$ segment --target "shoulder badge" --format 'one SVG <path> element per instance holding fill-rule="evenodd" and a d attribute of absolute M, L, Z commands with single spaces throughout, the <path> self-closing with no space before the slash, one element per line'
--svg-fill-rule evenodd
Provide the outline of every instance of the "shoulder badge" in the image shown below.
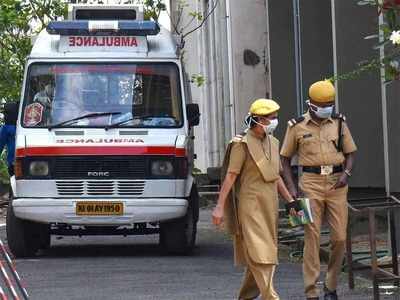
<path fill-rule="evenodd" d="M 334 113 L 333 115 L 332 113 L 332 118 L 335 119 L 341 119 L 342 121 L 346 121 L 346 118 L 343 114 L 339 113 Z"/>
<path fill-rule="evenodd" d="M 299 116 L 301 117 L 294 118 L 288 121 L 288 125 L 291 127 L 292 127 L 301 122 L 304 121 L 305 117 L 303 116 Z"/>
<path fill-rule="evenodd" d="M 236 134 L 234 138 L 233 136 L 232 142 L 242 142 L 243 137 L 244 136 L 240 134 Z"/>

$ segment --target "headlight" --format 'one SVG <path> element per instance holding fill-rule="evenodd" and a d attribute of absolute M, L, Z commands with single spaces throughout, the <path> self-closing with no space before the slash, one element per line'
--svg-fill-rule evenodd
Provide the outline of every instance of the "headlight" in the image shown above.
<path fill-rule="evenodd" d="M 151 164 L 151 174 L 154 176 L 160 176 L 164 177 L 165 176 L 169 176 L 173 175 L 174 169 L 173 165 L 171 161 L 164 160 L 161 160 L 157 161 L 153 161 Z"/>
<path fill-rule="evenodd" d="M 29 172 L 31 176 L 47 176 L 49 173 L 49 167 L 48 162 L 44 161 L 34 161 L 30 163 L 29 168 Z"/>

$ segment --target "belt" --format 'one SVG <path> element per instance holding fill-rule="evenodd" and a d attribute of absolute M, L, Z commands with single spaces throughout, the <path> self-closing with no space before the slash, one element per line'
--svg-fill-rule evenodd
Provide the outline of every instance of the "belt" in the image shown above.
<path fill-rule="evenodd" d="M 337 166 L 331 165 L 328 165 L 324 166 L 303 166 L 302 168 L 303 172 L 319 174 L 324 175 L 328 175 L 341 172 L 343 171 L 343 166 L 341 165 L 335 165 Z"/>

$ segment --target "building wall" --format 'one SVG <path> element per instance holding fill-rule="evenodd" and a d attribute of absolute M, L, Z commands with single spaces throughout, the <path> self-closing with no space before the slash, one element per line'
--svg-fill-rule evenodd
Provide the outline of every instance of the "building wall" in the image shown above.
<path fill-rule="evenodd" d="M 373 72 L 364 74 L 353 80 L 344 80 L 339 82 L 339 101 L 340 111 L 347 116 L 349 125 L 359 149 L 356 156 L 356 164 L 351 182 L 352 186 L 363 187 L 385 187 L 383 141 L 380 78 L 379 69 Z M 379 52 L 371 48 L 377 40 L 364 40 L 365 36 L 377 33 L 378 25 L 377 11 L 371 7 L 361 7 L 352 1 L 336 1 L 337 52 L 338 64 L 338 73 L 343 74 L 352 70 L 361 62 L 378 57 Z"/>
<path fill-rule="evenodd" d="M 283 139 L 286 128 L 287 120 L 300 115 L 304 112 L 297 108 L 296 87 L 296 67 L 295 44 L 294 15 L 293 0 L 282 0 L 280 1 L 268 1 L 269 9 L 269 22 L 270 34 L 269 34 L 271 54 L 271 72 L 272 98 L 281 103 L 280 118 L 281 122 L 276 134 L 279 139 Z M 305 107 L 304 103 L 308 96 L 308 88 L 311 83 L 324 78 L 330 77 L 333 73 L 333 66 L 331 18 L 331 10 L 329 1 L 310 0 L 306 1 L 299 1 L 300 7 L 301 58 L 302 74 L 303 107 Z"/>
<path fill-rule="evenodd" d="M 384 165 L 380 79 L 379 69 L 369 74 L 364 74 L 355 79 L 341 81 L 337 84 L 338 92 L 338 102 L 340 111 L 346 115 L 351 130 L 359 149 L 356 155 L 356 165 L 350 186 L 357 187 L 384 187 Z M 278 2 L 269 0 L 269 7 L 271 58 L 272 96 L 282 104 L 281 120 L 285 122 L 289 118 L 300 113 L 296 108 L 296 96 L 293 6 L 293 0 L 282 0 Z M 332 76 L 334 72 L 331 2 L 327 1 L 310 0 L 300 2 L 300 14 L 302 51 L 303 85 L 304 101 L 307 97 L 308 86 L 315 81 Z M 364 36 L 376 33 L 378 27 L 376 10 L 371 7 L 359 7 L 355 1 L 335 1 L 337 53 L 337 62 L 338 74 L 343 74 L 356 68 L 360 62 L 376 57 L 378 52 L 372 49 L 374 40 L 364 40 Z M 391 164 L 395 164 L 394 154 L 398 148 L 397 143 L 392 143 Z M 283 137 L 285 126 L 281 126 L 277 133 L 279 138 Z M 392 168 L 392 175 L 398 178 L 396 167 Z"/>
<path fill-rule="evenodd" d="M 231 0 L 231 12 L 230 16 L 232 27 L 232 36 L 234 84 L 236 131 L 240 132 L 243 127 L 243 120 L 247 113 L 250 105 L 255 99 L 269 97 L 268 84 L 269 86 L 269 69 L 268 65 L 269 51 L 267 47 L 268 36 L 267 29 L 267 9 L 265 0 L 255 0 L 251 1 L 235 0 Z"/>
<path fill-rule="evenodd" d="M 399 137 L 400 127 L 399 117 L 400 113 L 400 104 L 399 100 L 400 94 L 400 82 L 395 82 L 391 83 L 386 86 L 387 94 L 388 127 L 389 147 L 389 164 L 390 184 L 390 188 L 391 192 L 400 193 L 400 186 L 399 182 L 400 174 L 400 161 L 399 157 L 400 149 L 400 141 Z"/>
<path fill-rule="evenodd" d="M 220 166 L 226 144 L 234 132 L 240 132 L 243 127 L 242 121 L 252 100 L 259 97 L 271 97 L 281 103 L 280 124 L 276 133 L 278 138 L 283 138 L 287 120 L 302 113 L 298 107 L 296 96 L 296 68 L 294 32 L 293 0 L 268 1 L 264 0 L 245 1 L 235 0 L 221 0 L 217 9 L 203 28 L 191 36 L 186 42 L 185 57 L 189 74 L 202 73 L 206 78 L 206 84 L 199 88 L 192 85 L 194 98 L 200 105 L 202 113 L 201 125 L 196 130 L 196 151 L 198 156 L 197 165 L 203 172 L 209 167 Z M 344 80 L 337 83 L 339 111 L 345 114 L 359 149 L 356 156 L 356 165 L 351 182 L 352 187 L 373 187 L 380 188 L 385 186 L 382 120 L 382 109 L 379 70 L 351 80 Z M 334 72 L 334 53 L 332 29 L 331 1 L 310 0 L 300 1 L 301 47 L 301 54 L 303 82 L 303 101 L 307 99 L 307 91 L 310 84 L 315 81 L 332 76 Z M 358 6 L 355 1 L 335 1 L 336 47 L 336 54 L 338 74 L 343 74 L 356 68 L 360 62 L 376 57 L 378 52 L 372 49 L 374 40 L 364 40 L 364 36 L 375 33 L 378 27 L 375 8 Z M 389 154 L 392 189 L 396 189 L 396 182 L 400 175 L 396 155 L 400 147 L 396 134 L 398 130 L 396 121 L 398 108 L 395 100 L 398 90 L 394 86 L 388 87 Z M 190 0 L 191 9 L 204 12 L 207 1 Z"/>
<path fill-rule="evenodd" d="M 216 9 L 202 28 L 186 38 L 184 62 L 189 75 L 200 74 L 204 76 L 206 80 L 205 85 L 198 87 L 192 83 L 192 92 L 194 101 L 199 103 L 202 115 L 200 126 L 195 128 L 195 147 L 197 155 L 196 167 L 204 171 L 209 167 L 221 166 L 226 145 L 234 134 L 243 130 L 243 121 L 250 104 L 254 99 L 269 96 L 268 87 L 269 75 L 268 71 L 267 24 L 266 0 L 243 1 L 239 0 L 220 0 Z M 189 6 L 185 10 L 181 24 L 186 24 L 190 20 L 189 11 L 197 11 L 204 15 L 214 4 L 216 0 L 188 0 Z M 171 12 L 174 19 L 177 15 L 176 6 L 178 2 L 175 0 L 171 0 Z"/>

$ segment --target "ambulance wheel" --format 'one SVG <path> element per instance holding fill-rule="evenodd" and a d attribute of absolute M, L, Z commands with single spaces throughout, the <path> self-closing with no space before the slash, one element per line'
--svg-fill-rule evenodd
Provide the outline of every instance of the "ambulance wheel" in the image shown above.
<path fill-rule="evenodd" d="M 185 216 L 181 218 L 161 223 L 160 226 L 160 244 L 164 251 L 169 254 L 173 254 L 188 255 L 192 253 L 195 245 L 197 230 L 197 225 L 199 210 L 199 199 L 196 186 L 194 185 L 188 200 L 189 204 L 187 212 Z"/>
<path fill-rule="evenodd" d="M 13 210 L 11 201 L 8 206 L 7 212 L 6 223 L 6 229 L 7 239 L 8 245 L 13 255 L 18 258 L 21 257 L 30 257 L 35 255 L 37 251 L 41 248 L 50 247 L 50 235 L 48 229 L 48 225 L 45 225 L 33 222 L 20 219 L 16 217 Z"/>

